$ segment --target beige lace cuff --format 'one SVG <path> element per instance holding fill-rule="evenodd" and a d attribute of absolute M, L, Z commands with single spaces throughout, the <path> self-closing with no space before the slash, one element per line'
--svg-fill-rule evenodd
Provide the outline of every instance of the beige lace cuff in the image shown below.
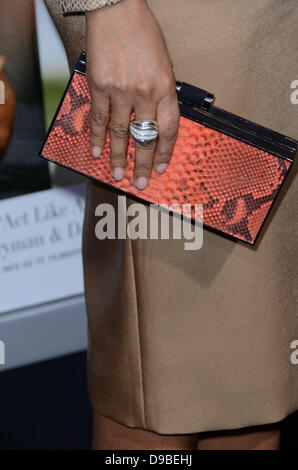
<path fill-rule="evenodd" d="M 92 11 L 93 10 L 118 3 L 118 2 L 122 0 L 59 0 L 63 13 L 80 12 Z"/>

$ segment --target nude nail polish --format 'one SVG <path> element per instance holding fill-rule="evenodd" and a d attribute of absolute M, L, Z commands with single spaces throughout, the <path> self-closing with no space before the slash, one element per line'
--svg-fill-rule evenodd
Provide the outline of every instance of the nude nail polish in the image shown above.
<path fill-rule="evenodd" d="M 113 176 L 116 181 L 121 181 L 124 177 L 125 173 L 125 169 L 122 167 L 115 167 L 113 171 Z"/>
<path fill-rule="evenodd" d="M 92 149 L 92 156 L 95 158 L 99 158 L 102 152 L 102 149 L 98 146 L 94 146 Z"/>
<path fill-rule="evenodd" d="M 155 170 L 158 174 L 162 174 L 166 171 L 168 164 L 164 163 L 160 163 L 162 164 L 158 164 L 155 166 Z"/>
<path fill-rule="evenodd" d="M 147 187 L 148 183 L 148 178 L 144 177 L 139 177 L 138 179 L 137 177 L 135 184 L 137 188 L 137 189 L 142 190 L 143 190 Z"/>

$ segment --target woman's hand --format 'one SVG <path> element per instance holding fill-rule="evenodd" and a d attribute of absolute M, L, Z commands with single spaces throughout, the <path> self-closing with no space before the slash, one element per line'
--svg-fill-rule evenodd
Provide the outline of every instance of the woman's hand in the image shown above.
<path fill-rule="evenodd" d="M 13 90 L 7 81 L 3 73 L 3 70 L 5 62 L 5 57 L 2 55 L 0 55 L 0 91 L 4 96 L 0 96 L 0 154 L 4 152 L 7 147 L 8 147 L 12 131 L 13 126 L 15 103 L 15 95 Z"/>
<path fill-rule="evenodd" d="M 115 180 L 120 181 L 125 175 L 127 151 L 131 114 L 134 110 L 136 120 L 157 120 L 160 134 L 157 143 L 145 148 L 136 143 L 136 150 L 134 174 L 134 183 L 139 190 L 145 189 L 149 182 L 152 166 L 158 174 L 164 173 L 171 158 L 178 132 L 179 112 L 173 69 L 164 38 L 157 22 L 147 4 L 146 0 L 123 0 L 119 4 L 87 13 L 87 75 L 92 97 L 91 128 L 91 139 L 92 153 L 95 158 L 100 157 L 105 143 L 107 127 L 110 118 L 111 152 L 111 173 Z"/>

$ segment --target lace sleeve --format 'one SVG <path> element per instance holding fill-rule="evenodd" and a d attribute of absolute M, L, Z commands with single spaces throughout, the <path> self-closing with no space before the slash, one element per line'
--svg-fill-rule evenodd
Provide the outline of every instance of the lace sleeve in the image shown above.
<path fill-rule="evenodd" d="M 122 0 L 59 0 L 63 13 L 82 12 L 91 11 L 96 9 L 101 8 L 115 4 L 121 1 Z"/>

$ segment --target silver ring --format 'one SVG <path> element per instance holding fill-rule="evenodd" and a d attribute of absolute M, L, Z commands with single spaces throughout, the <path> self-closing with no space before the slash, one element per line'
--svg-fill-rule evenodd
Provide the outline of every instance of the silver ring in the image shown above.
<path fill-rule="evenodd" d="M 134 140 L 143 146 L 147 146 L 151 144 L 157 140 L 159 134 L 158 125 L 157 121 L 141 121 L 133 120 L 130 125 L 130 132 Z"/>

